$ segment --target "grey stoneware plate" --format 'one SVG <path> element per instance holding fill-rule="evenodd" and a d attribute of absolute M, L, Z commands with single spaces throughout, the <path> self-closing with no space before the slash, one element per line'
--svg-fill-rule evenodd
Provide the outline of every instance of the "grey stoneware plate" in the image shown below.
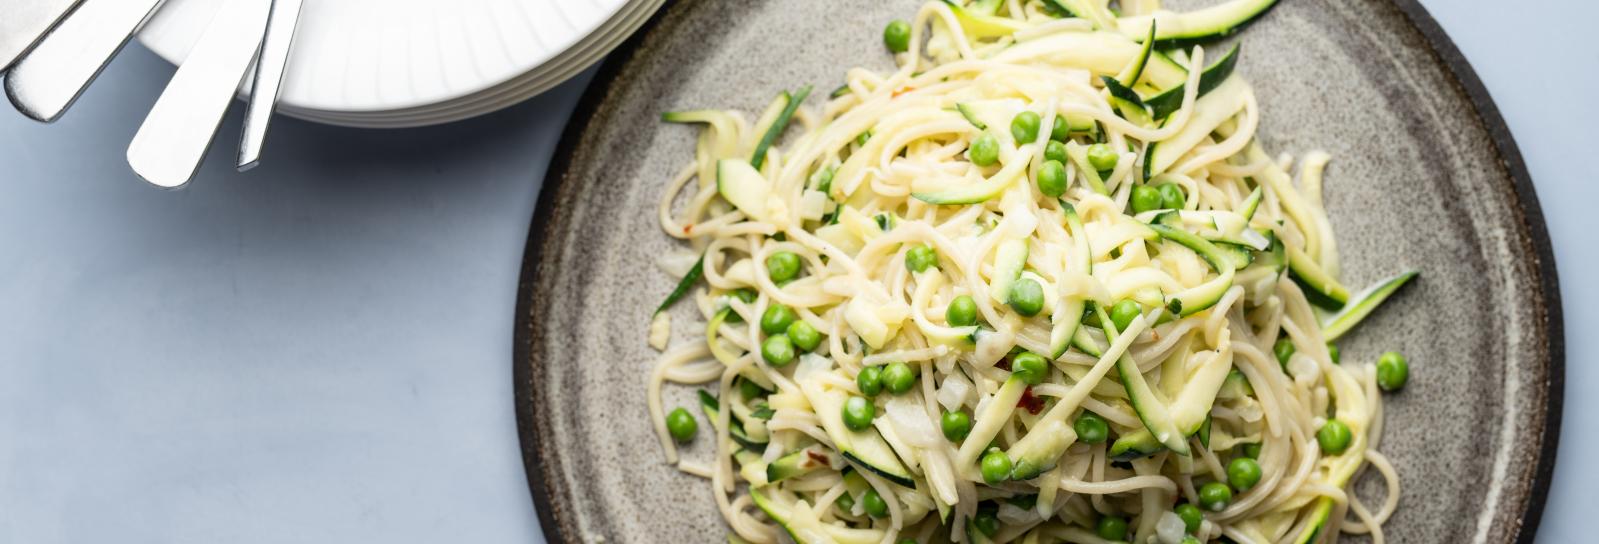
<path fill-rule="evenodd" d="M 1240 34 L 1244 49 L 1237 69 L 1254 85 L 1263 113 L 1260 136 L 1272 153 L 1326 150 L 1335 157 L 1326 179 L 1326 201 L 1345 263 L 1344 283 L 1361 287 L 1405 267 L 1424 273 L 1342 343 L 1343 359 L 1371 361 L 1388 348 L 1409 354 L 1413 376 L 1405 391 L 1388 395 L 1382 451 L 1391 457 L 1403 482 L 1400 509 L 1384 528 L 1393 542 L 1532 542 L 1554 464 L 1563 383 L 1562 325 L 1554 263 L 1541 212 L 1521 157 L 1496 108 L 1462 56 L 1416 0 L 1285 0 Z M 836 2 L 804 1 L 697 0 L 673 2 L 604 64 L 566 130 L 537 204 L 520 287 L 514 359 L 515 393 L 527 475 L 544 534 L 552 542 L 725 542 L 725 531 L 707 482 L 666 465 L 647 416 L 645 388 L 656 353 L 646 343 L 650 313 L 675 283 L 652 263 L 678 244 L 661 233 L 654 208 L 663 185 L 691 157 L 697 128 L 660 123 L 663 111 L 734 107 L 754 115 L 779 91 L 811 84 L 822 94 L 840 84 L 847 67 L 892 68 L 880 36 L 885 22 L 913 14 L 920 0 Z M 697 335 L 688 304 L 680 304 L 674 318 L 677 343 Z M 694 406 L 691 388 L 669 390 L 666 406 Z M 1382 492 L 1370 475 L 1356 488 L 1367 498 Z M 1168 1 L 1175 10 L 1219 0 Z M 701 439 L 686 454 L 704 456 L 710 441 Z"/>

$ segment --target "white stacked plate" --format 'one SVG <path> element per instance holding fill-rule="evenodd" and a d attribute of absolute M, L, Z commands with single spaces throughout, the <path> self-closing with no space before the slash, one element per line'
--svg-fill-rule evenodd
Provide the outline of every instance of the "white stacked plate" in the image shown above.
<path fill-rule="evenodd" d="M 656 0 L 305 0 L 278 111 L 315 122 L 366 128 L 398 128 L 444 123 L 488 113 L 519 103 L 566 80 L 601 59 L 637 29 L 665 2 Z M 166 60 L 180 64 L 221 3 L 214 0 L 169 0 L 140 33 L 141 42 Z"/>

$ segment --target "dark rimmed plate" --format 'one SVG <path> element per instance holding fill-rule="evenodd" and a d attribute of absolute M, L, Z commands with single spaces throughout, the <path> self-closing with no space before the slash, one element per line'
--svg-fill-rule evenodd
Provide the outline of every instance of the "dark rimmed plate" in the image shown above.
<path fill-rule="evenodd" d="M 1403 482 L 1400 509 L 1384 530 L 1398 542 L 1532 542 L 1553 467 L 1563 384 L 1563 335 L 1554 263 L 1540 208 L 1518 150 L 1486 91 L 1446 35 L 1415 0 L 1285 0 L 1245 32 L 1240 72 L 1255 86 L 1263 112 L 1261 138 L 1272 152 L 1329 151 L 1334 157 L 1325 195 L 1344 260 L 1346 283 L 1358 287 L 1405 267 L 1425 270 L 1422 277 L 1341 344 L 1345 360 L 1372 360 L 1385 349 L 1400 349 L 1411 356 L 1413 377 L 1405 392 L 1388 396 L 1382 450 L 1394 461 Z M 654 209 L 663 184 L 691 157 L 695 129 L 659 123 L 662 111 L 706 107 L 757 110 L 779 91 L 807 84 L 830 90 L 849 66 L 891 67 L 879 37 L 884 22 L 913 13 L 920 1 L 863 2 L 842 10 L 836 3 L 702 0 L 672 3 L 606 62 L 568 125 L 538 202 L 524 261 L 513 362 L 519 424 L 529 483 L 545 535 L 552 542 L 713 542 L 725 532 L 707 483 L 664 464 L 645 409 L 644 390 L 656 354 L 644 341 L 652 309 L 673 283 L 652 264 L 677 244 L 660 232 Z M 694 335 L 689 308 L 677 308 L 678 342 Z M 669 392 L 667 404 L 692 406 L 690 389 Z M 1357 487 L 1364 497 L 1381 492 L 1370 477 Z"/>

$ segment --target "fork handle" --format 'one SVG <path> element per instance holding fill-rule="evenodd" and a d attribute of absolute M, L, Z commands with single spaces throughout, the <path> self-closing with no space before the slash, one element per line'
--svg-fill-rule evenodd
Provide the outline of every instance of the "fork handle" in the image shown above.
<path fill-rule="evenodd" d="M 151 183 L 164 188 L 176 188 L 185 184 L 193 177 L 205 155 L 218 128 L 260 45 L 270 6 L 269 0 L 227 0 L 197 42 L 147 116 L 128 148 L 127 160 L 137 175 Z"/>

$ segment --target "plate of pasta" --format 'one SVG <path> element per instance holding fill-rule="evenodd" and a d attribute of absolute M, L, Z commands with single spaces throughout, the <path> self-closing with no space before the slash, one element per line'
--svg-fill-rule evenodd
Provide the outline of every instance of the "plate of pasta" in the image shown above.
<path fill-rule="evenodd" d="M 528 477 L 545 535 L 552 542 L 906 543 L 1531 542 L 1554 461 L 1563 359 L 1556 277 L 1537 202 L 1510 135 L 1469 67 L 1421 7 L 1408 0 L 1114 0 L 907 0 L 866 4 L 709 2 L 671 4 L 606 64 L 569 126 L 543 190 L 529 240 L 518 309 L 515 388 Z"/>

